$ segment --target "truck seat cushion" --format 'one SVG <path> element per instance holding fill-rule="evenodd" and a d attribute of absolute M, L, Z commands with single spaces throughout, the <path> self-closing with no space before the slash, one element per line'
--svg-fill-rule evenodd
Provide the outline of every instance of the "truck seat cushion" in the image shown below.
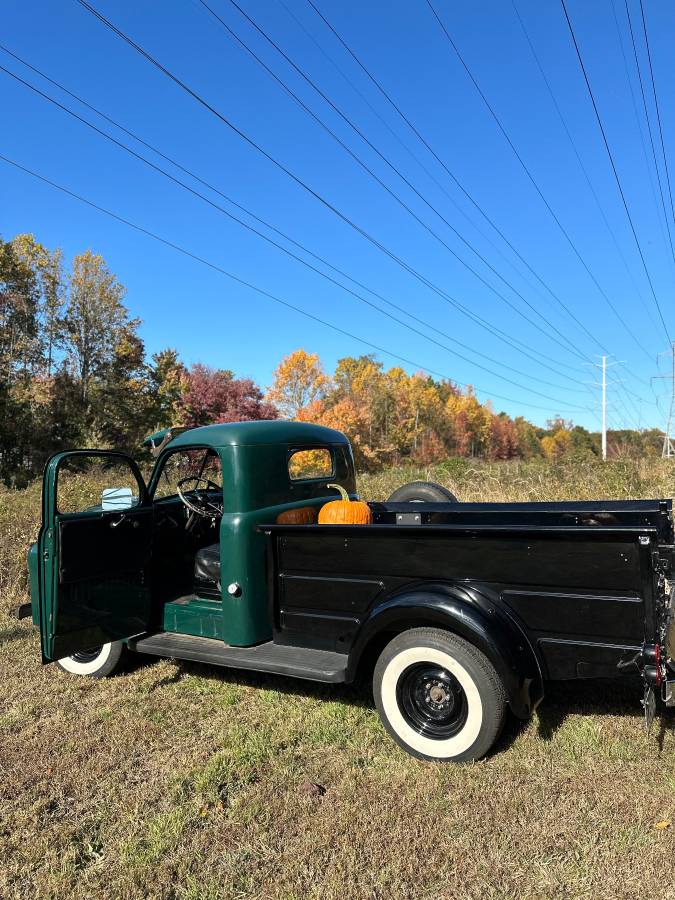
<path fill-rule="evenodd" d="M 195 553 L 194 576 L 196 584 L 220 585 L 220 573 L 221 569 L 220 556 L 220 545 L 218 543 L 204 547 Z"/>

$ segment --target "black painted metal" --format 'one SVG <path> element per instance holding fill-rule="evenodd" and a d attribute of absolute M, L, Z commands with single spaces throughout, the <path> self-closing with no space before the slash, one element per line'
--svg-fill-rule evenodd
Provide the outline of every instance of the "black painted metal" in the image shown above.
<path fill-rule="evenodd" d="M 446 740 L 454 736 L 464 727 L 469 712 L 465 693 L 458 681 L 451 673 L 441 667 L 426 663 L 421 663 L 410 667 L 402 673 L 397 685 L 396 693 L 399 709 L 410 726 L 421 735 L 438 740 Z"/>
<path fill-rule="evenodd" d="M 512 709 L 518 715 L 527 716 L 542 696 L 544 680 L 617 675 L 637 671 L 632 663 L 643 647 L 657 641 L 659 623 L 656 610 L 662 590 L 662 570 L 672 565 L 673 526 L 671 500 L 496 504 L 371 503 L 374 521 L 372 526 L 267 526 L 270 601 L 276 643 L 348 653 L 347 681 L 354 677 L 365 651 L 384 636 L 414 625 L 427 624 L 447 627 L 474 643 L 491 659 L 504 682 Z M 399 524 L 411 513 L 421 516 L 421 524 Z"/>
<path fill-rule="evenodd" d="M 129 647 L 133 650 L 148 654 L 188 660 L 241 669 L 279 674 L 315 681 L 336 683 L 344 681 L 347 662 L 346 655 L 301 647 L 281 646 L 272 641 L 246 648 L 229 646 L 220 640 L 166 632 L 162 632 L 146 637 L 129 640 Z"/>

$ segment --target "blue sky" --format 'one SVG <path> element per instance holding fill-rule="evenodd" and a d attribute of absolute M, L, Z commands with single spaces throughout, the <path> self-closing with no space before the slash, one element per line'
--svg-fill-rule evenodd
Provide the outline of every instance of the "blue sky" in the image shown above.
<path fill-rule="evenodd" d="M 75 0 L 58 3 L 8 0 L 3 9 L 2 44 L 251 211 L 424 323 L 410 319 L 358 288 L 350 286 L 417 330 L 417 334 L 324 280 L 0 72 L 3 125 L 0 153 L 310 313 L 405 359 L 409 372 L 420 368 L 477 386 L 480 399 L 494 398 L 494 407 L 542 423 L 557 411 L 593 429 L 599 425 L 599 390 L 585 383 L 599 376 L 589 363 L 606 350 L 620 364 L 611 370 L 609 425 L 664 425 L 667 383 L 649 379 L 668 370 L 666 336 L 626 217 L 559 2 L 515 1 L 622 254 L 617 250 L 566 136 L 510 1 L 433 3 L 543 194 L 623 321 L 616 316 L 556 225 L 473 86 L 424 0 L 315 3 L 470 194 L 574 317 L 567 314 L 480 215 L 344 50 L 305 0 L 240 0 L 240 5 L 316 83 L 414 187 L 407 185 L 276 52 L 228 0 L 209 0 L 213 9 L 414 213 L 409 213 L 296 104 L 197 1 L 95 0 L 99 10 L 293 173 L 382 245 L 519 346 L 511 346 L 467 317 L 357 233 L 109 31 Z M 26 230 L 70 256 L 88 247 L 102 254 L 128 290 L 127 305 L 143 321 L 142 335 L 150 352 L 174 345 L 185 361 L 227 367 L 267 385 L 281 356 L 300 346 L 319 353 L 329 371 L 339 357 L 374 351 L 242 286 L 0 162 L 0 234 L 7 238 Z M 653 285 L 671 336 L 675 337 L 672 292 L 675 270 L 660 202 L 624 6 L 619 0 L 569 1 L 568 7 Z M 675 8 L 661 0 L 644 1 L 666 150 L 675 142 L 675 71 L 669 64 L 675 32 Z M 1 51 L 0 63 L 229 209 L 225 201 L 121 134 Z M 648 73 L 639 4 L 629 0 L 644 78 Z M 487 267 L 445 223 L 452 225 L 504 279 Z M 387 366 L 399 363 L 391 354 L 376 353 Z M 484 282 L 462 265 L 452 251 L 472 266 Z M 647 79 L 652 126 L 657 124 Z M 543 327 L 545 335 L 512 307 Z"/>

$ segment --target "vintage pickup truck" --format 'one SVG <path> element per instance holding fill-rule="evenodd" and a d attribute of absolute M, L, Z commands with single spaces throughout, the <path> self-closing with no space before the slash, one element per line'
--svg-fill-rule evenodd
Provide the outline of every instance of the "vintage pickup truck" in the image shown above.
<path fill-rule="evenodd" d="M 542 698 L 546 681 L 635 674 L 644 680 L 646 713 L 653 717 L 655 693 L 672 705 L 670 576 L 674 550 L 671 500 L 530 503 L 461 503 L 439 486 L 418 482 L 397 491 L 387 503 L 371 503 L 372 524 L 315 524 L 313 513 L 335 497 L 334 483 L 355 497 L 354 463 L 348 439 L 339 432 L 306 423 L 274 421 L 205 426 L 178 433 L 162 432 L 148 439 L 157 455 L 147 486 L 134 459 L 114 451 L 80 450 L 53 455 L 45 468 L 41 529 L 28 557 L 32 603 L 15 614 L 30 615 L 40 628 L 43 662 L 55 660 L 68 672 L 98 677 L 112 674 L 128 651 L 334 683 L 372 676 L 375 703 L 387 731 L 406 751 L 422 759 L 463 761 L 483 756 L 497 739 L 508 711 L 527 718 Z M 88 469 L 98 474 L 96 500 L 73 509 L 77 481 Z"/>

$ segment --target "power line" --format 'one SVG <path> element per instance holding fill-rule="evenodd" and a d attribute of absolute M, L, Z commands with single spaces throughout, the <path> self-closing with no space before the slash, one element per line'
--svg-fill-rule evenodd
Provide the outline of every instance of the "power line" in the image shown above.
<path fill-rule="evenodd" d="M 100 129 L 0 64 L 1 70 L 58 108 L 111 142 L 171 181 L 205 202 L 247 230 L 253 233 L 352 296 L 447 351 L 456 354 L 467 362 L 501 378 L 503 376 L 456 352 L 387 312 L 282 246 L 208 198 Z M 303 245 L 258 217 L 249 210 L 173 160 L 68 90 L 58 82 L 48 77 L 0 44 L 1 49 L 82 103 L 112 124 L 197 180 L 235 206 L 306 253 L 363 288 L 389 306 L 469 352 L 489 361 L 493 359 L 439 329 L 411 313 L 406 309 L 360 283 Z M 580 390 L 561 386 L 537 377 L 539 383 L 565 390 Z M 502 367 L 526 378 L 531 378 L 529 374 L 502 363 Z M 506 379 L 522 389 L 531 390 L 523 385 Z M 570 376 L 558 373 L 571 380 Z"/>
<path fill-rule="evenodd" d="M 642 0 L 639 0 L 645 45 L 646 46 L 652 90 L 657 119 L 660 141 L 664 164 L 671 211 L 671 213 L 675 222 L 675 210 L 673 204 L 673 197 L 663 133 L 658 99 L 652 63 L 652 58 L 644 9 Z"/>
<path fill-rule="evenodd" d="M 666 208 L 659 164 L 658 164 L 651 124 L 642 76 L 641 67 L 638 54 L 629 6 L 627 0 L 625 0 L 625 6 L 634 58 L 637 73 L 643 107 L 657 180 L 660 199 L 667 231 L 667 235 L 671 253 L 671 257 L 675 264 L 675 248 L 674 250 L 670 225 Z"/>
<path fill-rule="evenodd" d="M 312 0 L 306 0 L 317 15 L 377 89 L 425 147 L 478 211 L 525 265 L 531 271 L 558 302 L 560 304 L 564 306 L 567 311 L 588 335 L 599 344 L 601 343 L 579 322 L 571 311 L 563 303 L 560 299 L 532 268 L 529 264 L 498 227 L 471 195 L 439 156 L 434 149 L 416 127 L 409 119 L 396 102 L 366 66 L 332 24 L 315 4 Z M 617 249 L 627 269 L 629 276 L 633 278 L 619 247 L 614 238 Z M 621 383 L 620 388 L 627 395 L 633 393 Z M 641 381 L 635 373 L 631 372 L 631 376 Z M 632 398 L 628 395 L 627 400 L 634 405 Z M 590 188 L 598 200 L 592 186 L 589 181 Z M 583 163 L 579 157 L 579 161 L 583 170 Z M 567 131 L 566 124 L 563 119 L 563 125 Z M 545 81 L 547 76 L 542 71 Z M 552 97 L 554 103 L 556 103 L 554 95 Z M 571 141 L 571 136 L 568 131 L 568 136 Z M 604 218 L 604 211 L 600 208 Z M 285 4 L 279 0 L 285 8 Z M 576 153 L 576 148 L 573 144 L 573 147 Z M 297 21 L 296 16 L 292 17 Z M 609 229 L 609 222 L 606 223 Z M 642 402 L 646 402 L 639 398 Z M 319 49 L 322 49 L 319 44 Z"/>
<path fill-rule="evenodd" d="M 558 117 L 585 179 L 595 203 L 607 230 L 611 237 L 616 250 L 630 279 L 637 293 L 644 302 L 641 292 L 616 236 L 598 196 L 569 127 L 558 102 L 549 79 L 547 75 L 522 17 L 517 7 L 516 0 L 512 0 L 512 5 L 517 18 Z"/>
<path fill-rule="evenodd" d="M 662 218 L 658 213 L 659 205 L 652 170 L 649 161 L 642 122 L 638 109 L 633 82 L 633 78 L 629 69 L 621 27 L 619 23 L 616 8 L 617 0 L 612 0 L 611 7 L 614 22 L 622 57 L 627 82 L 631 99 L 631 103 L 639 137 L 642 152 L 648 177 L 650 189 L 656 212 L 660 230 L 665 246 L 667 239 Z M 659 326 L 652 312 L 652 306 L 650 303 L 649 307 L 645 307 L 648 311 L 653 324 L 658 328 Z M 638 291 L 639 296 L 644 305 L 642 293 Z"/>
<path fill-rule="evenodd" d="M 521 389 L 556 402 L 556 399 L 517 382 L 455 351 L 385 310 L 361 295 L 342 284 L 242 220 L 194 189 L 101 130 L 1 65 L 0 69 L 56 106 L 116 145 L 190 193 L 200 199 L 244 228 L 248 230 L 360 301 L 405 328 L 447 351 L 454 354 L 468 363 Z M 487 357 L 448 335 L 443 335 L 450 341 L 485 358 Z M 407 311 L 385 299 L 386 303 L 407 315 Z M 557 388 L 562 387 L 548 382 L 541 382 Z M 423 321 L 418 319 L 425 327 L 434 328 Z M 527 378 L 527 373 L 517 372 Z"/>
<path fill-rule="evenodd" d="M 284 51 L 234 0 L 229 1 L 258 32 L 376 154 L 455 235 L 459 240 L 477 256 L 485 266 L 517 296 L 551 329 L 566 343 L 551 336 L 492 285 L 458 254 L 394 191 L 347 145 L 304 102 L 204 0 L 197 0 L 226 31 L 289 95 L 320 127 L 326 131 L 351 158 L 417 222 L 422 228 L 442 245 L 453 257 L 514 311 L 549 338 L 581 358 L 585 358 L 571 340 L 552 323 L 486 259 L 414 185 L 369 139 L 351 120 Z"/>
<path fill-rule="evenodd" d="M 386 90 L 381 83 L 371 72 L 312 0 L 307 0 L 307 2 L 369 79 L 415 135 L 473 206 L 501 238 L 526 268 L 590 339 L 601 347 L 601 343 L 577 317 L 568 306 L 541 277 L 482 207 L 469 192 L 432 146 Z"/>
<path fill-rule="evenodd" d="M 336 332 L 406 364 L 467 389 L 473 387 L 453 379 L 446 375 L 378 345 L 354 333 L 348 331 L 289 302 L 226 270 L 220 266 L 145 228 L 80 195 L 0 153 L 1 160 L 70 197 L 111 218 L 205 266 L 225 276 L 229 279 L 295 312 Z M 551 407 L 543 407 L 497 394 L 478 387 L 474 389 L 505 401 L 549 412 Z M 586 407 L 569 407 L 568 409 L 586 410 Z"/>
<path fill-rule="evenodd" d="M 442 193 L 471 227 L 477 231 L 499 256 L 519 277 L 524 278 L 523 274 L 492 238 L 468 214 L 443 184 L 389 123 L 385 117 L 380 113 L 343 69 L 327 51 L 284 0 L 276 0 L 279 4 L 341 77 L 395 140 Z M 480 212 L 508 245 L 509 242 L 481 209 Z M 587 331 L 588 336 L 597 343 L 597 339 Z M 466 192 L 458 181 L 457 185 L 465 194 Z M 474 199 L 467 195 L 473 204 L 477 205 Z M 510 246 L 514 253 L 518 254 L 514 247 Z M 583 324 L 579 323 L 580 327 L 585 330 Z M 529 265 L 523 258 L 523 264 Z M 556 294 L 551 294 L 557 299 Z"/>
<path fill-rule="evenodd" d="M 658 300 L 635 227 L 621 183 L 595 98 L 566 5 L 565 0 L 560 0 L 578 59 L 601 133 L 603 141 L 629 223 L 642 263 L 652 296 L 656 305 L 666 337 L 671 341 L 660 304 Z"/>
<path fill-rule="evenodd" d="M 299 186 L 351 228 L 367 240 L 406 271 L 444 300 L 477 322 L 485 322 L 480 316 L 466 309 L 462 304 L 367 232 L 352 220 L 291 170 L 272 155 L 201 96 L 99 12 L 86 0 L 77 0 L 81 5 L 109 29 L 160 71 L 231 130 L 246 143 L 253 148 Z M 558 362 L 562 367 L 568 364 Z M 490 326 L 495 332 L 500 330 Z"/>
<path fill-rule="evenodd" d="M 582 158 L 572 134 L 558 102 L 552 87 L 517 5 L 516 0 L 511 0 L 514 11 L 558 117 L 599 212 L 627 273 L 637 293 L 651 319 L 651 309 L 647 307 L 632 272 L 622 251 L 615 233 L 611 226 Z M 637 396 L 621 382 L 619 389 L 625 394 L 628 402 L 633 406 L 639 418 L 640 414 L 635 405 L 633 396 Z M 636 380 L 643 381 L 636 375 L 630 372 Z M 618 22 L 614 13 L 615 22 L 618 30 Z M 637 120 L 637 109 L 634 102 L 634 108 Z M 642 402 L 648 402 L 641 398 L 637 397 Z M 632 96 L 632 86 L 629 84 Z M 621 49 L 623 55 L 623 45 Z"/>
<path fill-rule="evenodd" d="M 563 235 L 593 282 L 598 291 L 608 304 L 610 308 L 634 341 L 651 360 L 650 354 L 637 338 L 600 284 L 545 196 L 531 172 L 477 81 L 468 65 L 465 61 L 451 35 L 430 1 L 425 0 L 435 19 L 485 105 L 537 193 Z"/>

